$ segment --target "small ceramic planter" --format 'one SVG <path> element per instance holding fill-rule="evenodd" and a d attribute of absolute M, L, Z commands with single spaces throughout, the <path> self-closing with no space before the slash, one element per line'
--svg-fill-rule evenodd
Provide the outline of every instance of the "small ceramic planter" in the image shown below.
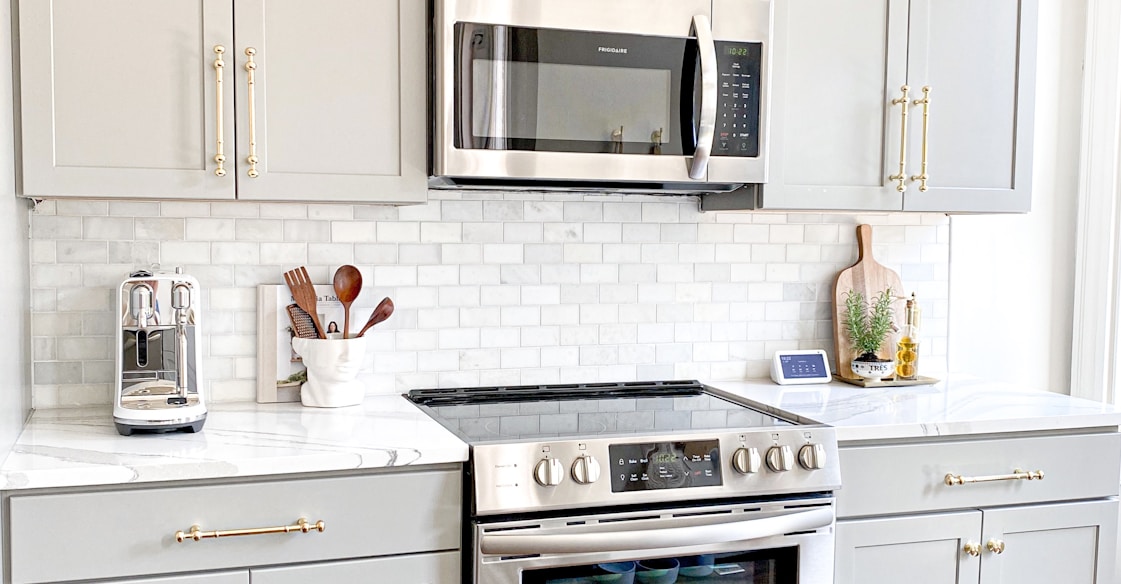
<path fill-rule="evenodd" d="M 308 381 L 301 386 L 301 401 L 303 405 L 315 407 L 341 407 L 361 404 L 365 397 L 365 385 L 356 378 L 365 360 L 366 348 L 366 337 L 346 339 L 314 339 L 292 338 L 292 347 L 302 358 L 308 374 Z"/>
<path fill-rule="evenodd" d="M 894 371 L 894 361 L 884 361 L 878 362 L 853 360 L 850 364 L 853 373 L 869 381 L 879 381 L 884 377 L 890 376 Z"/>

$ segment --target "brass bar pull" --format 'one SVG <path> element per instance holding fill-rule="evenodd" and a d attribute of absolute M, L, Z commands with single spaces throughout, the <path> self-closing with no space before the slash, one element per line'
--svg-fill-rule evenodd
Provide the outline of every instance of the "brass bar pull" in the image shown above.
<path fill-rule="evenodd" d="M 968 542 L 964 545 L 963 550 L 964 552 L 973 557 L 978 557 L 981 553 L 981 547 L 979 543 L 973 542 Z"/>
<path fill-rule="evenodd" d="M 929 178 L 928 173 L 928 147 L 929 125 L 930 97 L 931 86 L 925 86 L 922 88 L 923 98 L 914 100 L 912 105 L 923 105 L 923 111 L 922 136 L 921 159 L 921 165 L 920 174 L 911 176 L 911 181 L 920 181 L 919 192 L 926 192 L 928 189 L 927 182 Z"/>
<path fill-rule="evenodd" d="M 245 67 L 247 74 L 248 92 L 247 90 L 248 109 L 249 145 L 248 154 L 246 161 L 250 166 L 247 174 L 251 178 L 257 178 L 259 174 L 256 167 L 259 161 L 256 152 L 255 123 L 255 96 L 254 92 L 255 84 L 254 74 L 256 67 L 256 63 L 252 60 L 256 53 L 256 49 L 251 47 L 247 47 L 244 52 L 248 58 Z"/>
<path fill-rule="evenodd" d="M 312 525 L 304 518 L 299 518 L 296 523 L 297 524 L 273 527 L 226 530 L 202 531 L 198 525 L 193 525 L 188 532 L 178 531 L 174 535 L 176 542 L 183 542 L 189 540 L 199 541 L 205 539 L 214 539 L 227 537 L 287 533 L 307 533 L 315 531 L 321 532 L 325 531 L 325 523 L 321 520 Z"/>
<path fill-rule="evenodd" d="M 944 481 L 947 486 L 961 485 L 975 483 L 1016 480 L 1042 480 L 1044 477 L 1044 472 L 1040 470 L 1030 472 L 1019 469 L 1015 469 L 1012 474 L 970 477 L 966 477 L 950 473 L 946 475 Z"/>
<path fill-rule="evenodd" d="M 993 538 L 989 540 L 986 544 L 987 549 L 991 552 L 998 555 L 1005 551 L 1005 542 L 1001 540 Z"/>
<path fill-rule="evenodd" d="M 908 110 L 910 102 L 908 95 L 910 86 L 904 85 L 901 88 L 902 96 L 891 101 L 892 105 L 901 105 L 902 110 L 901 117 L 901 131 L 899 169 L 898 173 L 888 176 L 889 180 L 898 181 L 896 190 L 901 193 L 906 191 L 906 185 L 905 183 L 907 176 L 905 171 L 906 161 L 907 130 Z"/>
<path fill-rule="evenodd" d="M 225 47 L 221 45 L 217 45 L 212 49 L 216 55 L 213 65 L 216 77 L 216 142 L 217 150 L 214 160 L 217 164 L 214 174 L 219 177 L 225 176 L 226 172 L 224 168 L 225 157 L 224 152 L 223 103 L 223 84 L 224 68 L 225 64 L 222 58 L 225 51 Z"/>

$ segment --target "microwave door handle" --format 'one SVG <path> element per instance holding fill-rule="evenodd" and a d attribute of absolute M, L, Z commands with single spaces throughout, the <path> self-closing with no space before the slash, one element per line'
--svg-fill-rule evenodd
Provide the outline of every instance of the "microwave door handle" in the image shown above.
<path fill-rule="evenodd" d="M 694 15 L 693 26 L 697 39 L 701 65 L 701 99 L 700 118 L 696 149 L 688 176 L 693 179 L 703 179 L 706 175 L 714 141 L 717 110 L 718 70 L 716 50 L 709 18 L 703 15 Z"/>
<path fill-rule="evenodd" d="M 502 555 L 587 553 L 661 549 L 751 540 L 816 529 L 831 525 L 834 519 L 832 506 L 764 518 L 704 525 L 646 530 L 599 532 L 595 533 L 533 534 L 504 533 L 482 535 L 479 550 L 484 554 Z"/>

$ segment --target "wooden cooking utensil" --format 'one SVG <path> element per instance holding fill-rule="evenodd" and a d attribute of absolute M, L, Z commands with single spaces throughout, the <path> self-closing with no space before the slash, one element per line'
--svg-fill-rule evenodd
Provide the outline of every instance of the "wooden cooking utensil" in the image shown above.
<path fill-rule="evenodd" d="M 387 297 L 380 302 L 371 314 L 366 323 L 356 337 L 362 337 L 368 329 L 390 317 L 394 310 L 394 305 L 391 299 Z"/>
<path fill-rule="evenodd" d="M 338 268 L 333 277 L 333 286 L 336 294 L 344 310 L 343 340 L 349 338 L 349 327 L 350 307 L 361 291 L 362 287 L 362 276 L 359 270 L 353 265 L 343 265 Z"/>
<path fill-rule="evenodd" d="M 850 361 L 856 356 L 847 331 L 844 326 L 844 314 L 845 296 L 850 290 L 861 293 L 870 302 L 881 292 L 890 287 L 895 295 L 902 295 L 904 291 L 898 274 L 874 260 L 872 249 L 872 228 L 869 224 L 857 225 L 856 231 L 859 254 L 857 262 L 839 273 L 834 284 L 833 312 L 836 365 L 834 369 L 835 374 L 846 379 L 854 380 L 862 379 L 851 371 Z M 893 358 L 897 339 L 897 333 L 890 333 L 877 354 L 880 358 Z"/>
<path fill-rule="evenodd" d="M 315 325 L 318 338 L 325 339 L 324 330 L 319 320 L 317 309 L 317 298 L 315 290 L 305 267 L 301 267 L 284 273 L 285 280 L 297 305 L 310 315 Z"/>

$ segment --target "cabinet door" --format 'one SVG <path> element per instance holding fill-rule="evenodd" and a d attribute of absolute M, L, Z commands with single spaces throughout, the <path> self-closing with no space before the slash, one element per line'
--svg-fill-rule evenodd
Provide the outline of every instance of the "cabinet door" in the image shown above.
<path fill-rule="evenodd" d="M 313 564 L 251 570 L 252 584 L 305 584 L 309 582 L 329 582 L 339 584 L 381 582 L 400 584 L 445 584 L 460 581 L 460 552 L 443 552 L 438 553 Z"/>
<path fill-rule="evenodd" d="M 123 584 L 250 584 L 250 574 L 248 570 L 239 570 L 241 571 L 220 572 L 201 574 L 191 574 L 135 579 L 105 581 L 108 582 L 119 582 Z"/>
<path fill-rule="evenodd" d="M 904 210 L 989 212 L 1030 210 L 1037 23 L 1037 0 L 912 0 L 908 78 L 914 98 L 922 99 L 921 87 L 930 86 L 928 153 L 928 190 L 921 192 L 918 182 L 909 181 L 904 200 Z M 923 146 L 923 105 L 912 105 L 908 175 L 920 175 Z"/>
<path fill-rule="evenodd" d="M 235 185 L 232 172 L 216 177 L 218 110 L 222 112 L 226 156 L 233 157 L 233 87 L 229 55 L 222 92 L 216 93 L 215 45 L 232 46 L 232 0 L 20 0 L 19 5 L 19 71 L 22 154 L 22 195 L 32 196 L 183 198 L 233 198 Z"/>
<path fill-rule="evenodd" d="M 888 176 L 899 171 L 901 108 L 890 104 L 906 81 L 908 0 L 785 0 L 775 3 L 770 140 L 770 179 L 762 188 L 763 208 L 901 210 L 903 199 Z"/>
<path fill-rule="evenodd" d="M 239 198 L 258 200 L 420 202 L 426 199 L 425 3 L 412 0 L 249 0 L 237 1 L 235 14 L 237 47 L 232 56 L 238 72 L 238 158 L 236 165 Z M 246 70 L 248 48 L 255 49 L 252 85 Z M 255 154 L 255 166 L 247 160 Z"/>
<path fill-rule="evenodd" d="M 1037 582 L 1061 582 L 1065 584 L 1099 584 L 1113 581 L 1115 556 L 1117 552 L 1118 503 L 1114 500 L 1018 507 L 984 511 L 982 553 L 981 584 Z M 1004 543 L 1003 551 L 997 554 L 987 548 L 990 541 Z"/>
<path fill-rule="evenodd" d="M 918 516 L 836 521 L 836 584 L 860 584 L 898 582 L 910 584 L 929 584 L 976 583 L 978 578 L 980 558 L 964 553 L 966 543 L 977 543 L 981 524 L 981 511 L 969 511 Z"/>

